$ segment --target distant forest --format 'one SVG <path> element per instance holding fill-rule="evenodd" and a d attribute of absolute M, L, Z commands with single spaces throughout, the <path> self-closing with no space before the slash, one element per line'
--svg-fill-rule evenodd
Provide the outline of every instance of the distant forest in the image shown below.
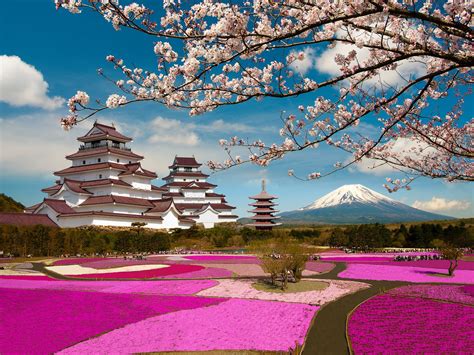
<path fill-rule="evenodd" d="M 287 228 L 279 228 L 267 233 L 234 224 L 221 224 L 208 230 L 198 226 L 187 229 L 177 229 L 169 233 L 147 229 L 142 226 L 138 226 L 128 229 L 107 229 L 91 227 L 65 229 L 41 226 L 42 225 L 23 227 L 8 225 L 0 225 L 0 249 L 4 255 L 25 256 L 40 256 L 83 255 L 115 253 L 130 253 L 157 252 L 180 248 L 191 250 L 207 250 L 229 248 L 244 248 L 257 240 L 286 239 L 291 238 L 303 244 L 316 246 L 346 247 L 364 249 L 373 249 L 387 247 L 441 248 L 447 245 L 458 247 L 474 247 L 474 227 L 461 222 L 446 225 L 425 223 L 408 226 L 402 225 L 392 230 L 381 224 L 372 224 L 347 227 L 343 229 L 339 227 L 328 227 L 324 229 L 308 228 L 291 229 Z"/>

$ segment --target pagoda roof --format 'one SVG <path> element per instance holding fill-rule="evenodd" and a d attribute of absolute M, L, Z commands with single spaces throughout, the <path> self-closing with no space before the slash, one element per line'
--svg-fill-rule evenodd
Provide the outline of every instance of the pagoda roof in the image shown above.
<path fill-rule="evenodd" d="M 256 221 L 256 222 L 248 224 L 246 224 L 247 226 L 260 227 L 269 227 L 278 226 L 282 224 L 282 223 L 264 222 L 260 221 Z"/>
<path fill-rule="evenodd" d="M 55 172 L 54 171 L 54 175 L 60 176 L 65 175 L 72 174 L 89 171 L 101 170 L 112 169 L 125 171 L 129 169 L 123 164 L 108 162 L 104 162 L 100 163 L 85 165 L 72 166 L 62 170 Z"/>
<path fill-rule="evenodd" d="M 250 204 L 249 205 L 249 206 L 253 206 L 257 207 L 261 206 L 262 207 L 269 207 L 278 205 L 279 204 L 275 203 L 272 201 L 266 200 L 268 201 L 257 201 Z"/>
<path fill-rule="evenodd" d="M 124 213 L 105 212 L 101 211 L 79 211 L 81 212 L 68 213 L 64 213 L 59 215 L 59 217 L 74 217 L 91 215 L 104 216 L 116 217 L 120 218 L 135 219 L 139 219 L 156 220 L 161 221 L 164 219 L 160 216 L 152 216 L 140 215 Z"/>
<path fill-rule="evenodd" d="M 75 213 L 75 210 L 67 204 L 65 200 L 53 199 L 49 199 L 45 198 L 43 202 L 39 207 L 44 204 L 48 206 L 52 209 L 59 214 L 64 213 Z"/>
<path fill-rule="evenodd" d="M 127 158 L 140 159 L 140 160 L 144 158 L 143 156 L 133 153 L 132 151 L 121 149 L 105 146 L 102 147 L 86 149 L 82 149 L 70 155 L 66 156 L 66 159 L 72 160 L 87 157 L 108 154 L 112 154 L 127 157 Z"/>
<path fill-rule="evenodd" d="M 174 160 L 172 165 L 169 166 L 169 168 L 180 167 L 199 167 L 203 164 L 198 163 L 193 155 L 193 157 L 183 157 L 175 156 Z"/>
<path fill-rule="evenodd" d="M 269 220 L 278 219 L 282 217 L 278 216 L 268 215 L 256 215 L 251 217 L 250 218 L 250 219 L 257 220 L 264 220 L 262 221 Z"/>
<path fill-rule="evenodd" d="M 119 204 L 139 206 L 152 208 L 154 205 L 152 202 L 146 199 L 136 198 L 123 196 L 113 195 L 102 195 L 100 196 L 91 196 L 80 205 L 81 207 L 84 206 L 106 204 Z"/>
<path fill-rule="evenodd" d="M 254 213 L 272 213 L 278 212 L 280 211 L 276 210 L 270 208 L 256 208 L 252 210 L 250 210 L 247 212 Z"/>
<path fill-rule="evenodd" d="M 132 163 L 130 164 L 125 164 L 125 166 L 127 170 L 119 174 L 119 176 L 134 175 L 145 176 L 143 177 L 157 178 L 157 174 L 151 171 L 147 170 L 142 167 L 140 163 Z"/>
<path fill-rule="evenodd" d="M 126 136 L 117 131 L 115 127 L 102 124 L 95 122 L 92 128 L 83 136 L 77 138 L 78 141 L 85 142 L 106 139 L 111 139 L 119 141 L 126 142 L 132 141 L 132 138 Z"/>
<path fill-rule="evenodd" d="M 258 194 L 258 195 L 248 197 L 251 199 L 260 200 L 269 200 L 278 198 L 277 196 L 271 195 L 266 192 L 267 191 L 263 191 Z"/>
<path fill-rule="evenodd" d="M 53 227 L 57 227 L 57 225 L 54 221 L 50 219 L 48 215 L 44 214 L 38 214 L 24 213 L 18 212 L 14 213 L 0 212 L 0 225 L 4 224 L 5 225 L 29 226 L 38 225 L 43 225 Z"/>

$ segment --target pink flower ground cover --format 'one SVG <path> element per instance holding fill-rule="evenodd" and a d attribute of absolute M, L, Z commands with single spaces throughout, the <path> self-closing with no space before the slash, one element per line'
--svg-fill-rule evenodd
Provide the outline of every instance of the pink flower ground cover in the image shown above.
<path fill-rule="evenodd" d="M 128 324 L 138 322 L 149 317 L 185 309 L 204 307 L 222 302 L 222 299 L 210 299 L 186 296 L 155 296 L 68 291 L 36 290 L 27 290 L 0 288 L 0 313 L 1 317 L 0 328 L 0 353 L 25 353 L 46 354 L 58 351 L 79 342 Z"/>
<path fill-rule="evenodd" d="M 212 278 L 223 278 L 232 276 L 232 271 L 223 268 L 209 267 L 205 267 L 201 265 L 203 269 L 196 271 L 189 272 L 185 273 L 173 274 L 164 276 L 161 278 L 172 279 L 189 279 Z"/>
<path fill-rule="evenodd" d="M 204 264 L 198 264 L 207 268 L 212 267 L 218 267 L 222 269 L 226 269 L 229 273 L 231 277 L 233 273 L 239 276 L 264 276 L 265 274 L 263 270 L 260 265 L 254 264 L 246 264 L 248 263 L 240 264 L 232 264 L 228 263 L 218 264 L 208 264 L 202 263 Z"/>
<path fill-rule="evenodd" d="M 47 281 L 57 281 L 57 279 L 54 279 L 47 276 L 37 275 L 39 276 L 29 275 L 0 275 L 0 279 L 20 280 L 31 280 L 40 281 L 38 280 Z"/>
<path fill-rule="evenodd" d="M 470 353 L 474 347 L 474 307 L 464 305 L 441 302 L 419 298 L 403 297 L 398 297 L 388 294 L 384 294 L 375 297 L 361 304 L 352 314 L 348 323 L 348 335 L 355 354 L 441 354 Z"/>
<path fill-rule="evenodd" d="M 170 275 L 183 274 L 198 271 L 204 269 L 204 267 L 196 265 L 177 264 L 173 264 L 168 267 L 155 269 L 136 271 L 115 272 L 107 273 L 94 274 L 94 273 L 89 274 L 73 275 L 68 276 L 74 278 L 81 278 L 104 279 L 143 279 L 158 278 Z"/>
<path fill-rule="evenodd" d="M 188 255 L 183 255 L 183 257 L 189 260 L 202 262 L 209 263 L 221 263 L 242 264 L 260 264 L 260 260 L 257 257 L 249 255 Z"/>
<path fill-rule="evenodd" d="M 143 321 L 120 328 L 96 338 L 78 344 L 61 352 L 66 354 L 105 353 L 138 353 L 168 351 L 242 350 L 287 351 L 297 343 L 302 344 L 311 321 L 318 307 L 299 304 L 233 299 L 212 306 L 170 313 L 160 316 L 149 318 Z"/>
<path fill-rule="evenodd" d="M 191 295 L 208 288 L 218 285 L 218 282 L 213 280 L 185 280 L 177 281 L 173 280 L 165 281 L 66 281 L 58 280 L 54 282 L 50 282 L 46 280 L 37 280 L 0 279 L 0 287 L 6 288 L 25 289 L 63 290 L 114 293 L 130 293 L 160 295 Z"/>
<path fill-rule="evenodd" d="M 432 268 L 408 267 L 388 265 L 367 264 L 349 263 L 347 265 L 347 269 L 337 275 L 342 278 L 366 280 L 381 280 L 398 281 L 440 283 L 461 283 L 474 284 L 474 270 L 456 270 L 453 277 L 441 276 L 436 276 L 440 273 L 440 269 Z"/>
<path fill-rule="evenodd" d="M 400 266 L 422 267 L 429 268 L 442 269 L 447 270 L 449 266 L 449 260 L 420 260 L 416 261 L 397 261 L 377 262 L 373 264 Z M 465 261 L 459 260 L 457 270 L 474 270 L 474 262 Z"/>
<path fill-rule="evenodd" d="M 292 293 L 282 293 L 259 291 L 252 286 L 258 280 L 244 279 L 242 280 L 219 280 L 219 285 L 211 288 L 206 289 L 198 293 L 199 296 L 235 298 L 252 299 L 287 302 L 292 303 L 299 303 L 316 305 L 320 306 L 350 293 L 369 287 L 369 285 L 359 282 L 331 280 L 302 279 L 310 282 L 315 281 L 321 281 L 329 284 L 327 289 Z"/>
<path fill-rule="evenodd" d="M 91 261 L 83 263 L 80 263 L 80 265 L 97 269 L 103 269 L 128 266 L 139 265 L 157 264 L 168 263 L 166 257 L 152 256 L 154 257 L 149 257 L 145 260 L 137 260 L 129 259 L 125 260 L 122 258 L 104 258 L 99 260 Z"/>
<path fill-rule="evenodd" d="M 466 286 L 442 285 L 411 285 L 397 288 L 388 291 L 389 294 L 400 296 L 417 297 L 435 299 L 440 300 L 474 305 L 474 294 L 471 294 L 466 288 Z"/>
<path fill-rule="evenodd" d="M 115 259 L 105 258 L 67 258 L 65 259 L 57 260 L 53 262 L 53 266 L 70 265 L 77 264 L 81 265 L 85 263 L 91 263 L 89 262 L 100 261 L 113 260 Z"/>

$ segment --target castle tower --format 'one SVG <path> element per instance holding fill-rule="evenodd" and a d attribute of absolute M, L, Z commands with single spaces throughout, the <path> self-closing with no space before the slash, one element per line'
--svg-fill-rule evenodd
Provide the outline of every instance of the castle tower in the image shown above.
<path fill-rule="evenodd" d="M 265 180 L 262 180 L 262 191 L 257 195 L 248 197 L 251 199 L 256 200 L 256 201 L 248 205 L 255 208 L 247 212 L 255 214 L 251 218 L 254 222 L 247 225 L 255 227 L 258 230 L 271 230 L 275 226 L 281 225 L 281 223 L 274 222 L 275 219 L 279 219 L 279 216 L 274 216 L 274 212 L 275 213 L 279 211 L 274 209 L 277 204 L 272 201 L 278 198 L 277 197 L 269 194 L 266 191 L 266 184 Z"/>

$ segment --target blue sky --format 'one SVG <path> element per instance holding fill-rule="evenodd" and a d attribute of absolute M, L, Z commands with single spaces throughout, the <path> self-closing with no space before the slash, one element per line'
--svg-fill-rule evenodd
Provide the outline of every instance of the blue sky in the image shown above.
<path fill-rule="evenodd" d="M 140 65 L 154 66 L 153 39 L 130 31 L 122 30 L 117 32 L 95 14 L 72 15 L 64 11 L 55 11 L 54 1 L 17 0 L 3 3 L 0 19 L 0 29 L 2 36 L 0 55 L 17 56 L 24 62 L 34 67 L 48 85 L 47 97 L 69 98 L 78 90 L 87 91 L 91 97 L 104 99 L 115 90 L 112 85 L 98 76 L 96 70 L 101 67 L 112 76 L 114 71 L 105 61 L 106 55 L 111 54 Z M 135 138 L 132 147 L 138 153 L 145 154 L 144 167 L 156 171 L 161 177 L 166 175 L 166 168 L 176 154 L 196 156 L 200 162 L 226 157 L 216 141 L 235 134 L 253 140 L 261 137 L 268 142 L 279 141 L 280 115 L 282 110 L 297 112 L 297 105 L 308 103 L 320 93 L 293 100 L 268 100 L 221 108 L 209 114 L 190 118 L 185 111 L 170 110 L 157 104 L 146 103 L 108 112 L 97 118 L 105 123 L 114 122 L 124 133 Z M 63 158 L 77 149 L 79 143 L 74 139 L 88 129 L 93 122 L 86 122 L 69 132 L 61 131 L 58 121 L 67 111 L 65 105 L 55 108 L 34 104 L 16 106 L 3 100 L 0 105 L 0 190 L 27 205 L 39 202 L 44 196 L 40 188 L 52 185 L 55 179 L 51 172 L 68 166 L 69 162 Z M 358 168 L 343 171 L 317 181 L 303 182 L 287 176 L 288 169 L 293 169 L 302 176 L 314 171 L 327 171 L 333 162 L 346 160 L 347 155 L 328 147 L 292 154 L 266 168 L 248 165 L 213 174 L 209 180 L 219 185 L 217 191 L 227 195 L 229 203 L 237 207 L 237 214 L 245 217 L 248 201 L 247 196 L 259 191 L 261 178 L 268 179 L 268 190 L 280 197 L 280 209 L 286 211 L 304 206 L 341 185 L 359 183 L 384 194 L 388 194 L 382 186 L 386 176 L 397 177 L 395 173 L 380 171 L 361 172 Z M 472 186 L 465 183 L 450 183 L 421 177 L 413 183 L 413 190 L 398 192 L 389 196 L 410 205 L 416 202 L 438 213 L 461 217 L 474 216 Z M 10 16 L 21 8 L 21 16 Z M 366 125 L 362 129 L 371 130 L 372 126 Z M 22 84 L 20 80 L 12 86 Z M 465 114 L 472 116 L 472 111 Z"/>

